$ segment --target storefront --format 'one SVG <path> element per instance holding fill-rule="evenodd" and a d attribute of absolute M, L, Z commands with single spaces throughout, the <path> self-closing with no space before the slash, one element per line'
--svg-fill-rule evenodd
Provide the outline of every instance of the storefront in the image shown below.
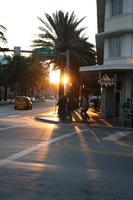
<path fill-rule="evenodd" d="M 132 64 L 131 66 L 127 65 L 125 70 L 122 65 L 120 66 L 116 66 L 111 67 L 111 66 L 100 65 L 98 66 L 97 66 L 80 67 L 80 70 L 81 74 L 84 73 L 89 74 L 95 71 L 95 74 L 97 74 L 97 82 L 99 83 L 101 92 L 101 114 L 102 118 L 111 120 L 114 122 L 120 122 L 122 123 L 124 119 L 123 110 L 123 105 L 127 98 L 130 98 L 132 103 L 133 101 L 133 75 Z"/>

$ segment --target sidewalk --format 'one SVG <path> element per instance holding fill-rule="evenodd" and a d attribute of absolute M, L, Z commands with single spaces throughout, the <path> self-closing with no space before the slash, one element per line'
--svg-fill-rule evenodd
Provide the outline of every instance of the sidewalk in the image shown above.
<path fill-rule="evenodd" d="M 88 111 L 89 116 L 90 116 L 89 120 L 85 123 L 82 122 L 81 113 L 80 115 L 80 110 L 73 111 L 72 114 L 72 121 L 67 120 L 63 121 L 60 120 L 58 116 L 58 113 L 53 111 L 54 112 L 50 112 L 40 115 L 42 116 L 36 116 L 36 120 L 38 120 L 46 123 L 57 124 L 61 124 L 59 123 L 66 124 L 70 123 L 72 124 L 85 125 L 89 125 L 91 127 L 101 127 L 120 128 L 124 129 L 122 128 L 130 129 L 125 127 L 119 127 L 115 126 L 114 127 L 112 123 L 105 120 L 101 118 L 101 114 L 99 113 L 95 113 L 93 109 L 90 108 Z"/>

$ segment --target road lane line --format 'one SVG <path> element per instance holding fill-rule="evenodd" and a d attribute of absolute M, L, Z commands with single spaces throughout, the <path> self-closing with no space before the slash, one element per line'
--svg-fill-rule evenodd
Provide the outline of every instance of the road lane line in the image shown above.
<path fill-rule="evenodd" d="M 23 156 L 24 156 L 33 152 L 34 151 L 35 151 L 41 148 L 54 143 L 57 141 L 61 140 L 65 138 L 72 137 L 70 136 L 76 135 L 77 131 L 74 131 L 70 133 L 65 135 L 60 136 L 55 138 L 51 138 L 50 140 L 43 142 L 33 146 L 18 153 L 17 153 L 5 158 L 5 159 L 0 160 L 0 167 L 8 164 L 22 157 Z M 85 132 L 89 130 L 87 129 L 82 129 L 81 132 Z"/>
<path fill-rule="evenodd" d="M 22 124 L 24 125 L 15 125 L 13 126 L 0 128 L 0 131 L 11 129 L 13 128 L 26 126 L 26 124 Z"/>
<path fill-rule="evenodd" d="M 127 136 L 132 133 L 133 133 L 133 131 L 122 131 L 124 132 L 121 131 L 119 132 L 115 133 L 117 134 L 112 134 L 103 138 L 102 139 L 102 140 L 109 141 L 116 141 L 121 138 Z"/>
<path fill-rule="evenodd" d="M 8 112 L 6 113 L 0 113 L 0 118 L 2 116 L 15 114 L 17 113 L 13 112 Z"/>

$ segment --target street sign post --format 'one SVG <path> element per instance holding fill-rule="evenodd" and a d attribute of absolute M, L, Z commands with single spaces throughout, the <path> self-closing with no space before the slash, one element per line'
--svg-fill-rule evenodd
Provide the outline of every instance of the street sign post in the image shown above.
<path fill-rule="evenodd" d="M 44 57 L 55 57 L 56 55 L 56 49 L 48 49 L 42 48 L 40 49 L 36 49 L 35 52 L 37 56 Z"/>

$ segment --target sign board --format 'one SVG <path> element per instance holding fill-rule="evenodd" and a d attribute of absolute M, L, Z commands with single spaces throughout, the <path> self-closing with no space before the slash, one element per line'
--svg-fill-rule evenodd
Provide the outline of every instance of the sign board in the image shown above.
<path fill-rule="evenodd" d="M 21 47 L 14 47 L 14 55 L 20 55 Z"/>
<path fill-rule="evenodd" d="M 56 55 L 56 49 L 48 49 L 42 48 L 40 49 L 36 49 L 35 52 L 37 56 L 44 57 L 55 57 Z"/>
<path fill-rule="evenodd" d="M 109 87 L 110 86 L 114 85 L 114 79 L 110 77 L 106 74 L 105 74 L 101 77 L 100 75 L 98 81 L 101 86 Z"/>

